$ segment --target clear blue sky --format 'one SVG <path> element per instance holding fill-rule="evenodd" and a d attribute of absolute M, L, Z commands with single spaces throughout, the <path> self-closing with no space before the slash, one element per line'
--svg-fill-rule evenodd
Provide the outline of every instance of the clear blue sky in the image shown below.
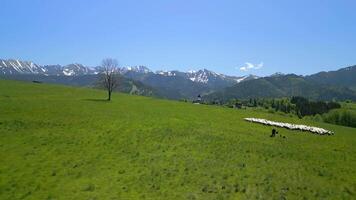
<path fill-rule="evenodd" d="M 33 61 L 42 64 L 67 64 L 76 62 L 91 66 L 97 66 L 105 56 L 117 58 L 122 66 L 133 65 L 145 65 L 154 70 L 163 69 L 176 69 L 184 71 L 191 69 L 207 68 L 222 73 L 237 75 L 248 74 L 267 75 L 275 72 L 308 74 L 324 70 L 332 70 L 351 65 L 356 64 L 356 0 L 350 0 L 258 0 L 233 0 L 229 1 L 219 0 L 130 0 L 124 1 L 112 0 L 0 0 L 0 58 L 14 58 Z"/>

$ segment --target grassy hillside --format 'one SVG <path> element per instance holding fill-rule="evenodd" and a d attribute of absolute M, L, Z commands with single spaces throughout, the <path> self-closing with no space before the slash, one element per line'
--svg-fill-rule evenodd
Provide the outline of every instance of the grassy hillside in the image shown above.
<path fill-rule="evenodd" d="M 112 102 L 101 101 L 105 98 L 105 91 L 88 89 L 0 80 L 0 199 L 201 199 L 356 199 L 356 129 L 314 122 L 249 110 L 238 110 L 155 99 L 151 98 L 121 94 L 114 94 Z M 319 136 L 307 133 L 277 129 L 288 138 L 270 138 L 271 127 L 245 122 L 243 117 L 261 117 L 273 120 L 311 124 L 335 131 L 335 136 Z"/>
<path fill-rule="evenodd" d="M 98 88 L 101 86 L 98 82 L 99 78 L 98 75 L 92 75 L 70 76 L 63 76 L 49 75 L 49 76 L 34 74 L 25 74 L 1 75 L 0 73 L 0 79 L 12 80 L 29 81 L 36 81 L 46 83 L 55 84 L 59 84 L 71 86 L 84 87 Z M 151 87 L 144 85 L 142 82 L 133 80 L 122 76 L 121 75 L 119 80 L 120 84 L 118 88 L 115 89 L 116 91 L 133 94 L 137 94 L 147 96 L 158 96 L 159 94 L 157 90 Z"/>

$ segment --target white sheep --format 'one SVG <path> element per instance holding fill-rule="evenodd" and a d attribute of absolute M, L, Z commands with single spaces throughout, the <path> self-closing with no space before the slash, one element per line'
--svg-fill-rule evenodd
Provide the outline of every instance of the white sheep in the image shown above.
<path fill-rule="evenodd" d="M 264 124 L 267 125 L 280 127 L 285 128 L 292 130 L 296 130 L 307 131 L 321 135 L 331 135 L 335 134 L 333 132 L 322 128 L 309 126 L 303 125 L 294 124 L 278 122 L 270 121 L 265 119 L 253 118 L 245 118 L 246 122 L 247 121 Z"/>

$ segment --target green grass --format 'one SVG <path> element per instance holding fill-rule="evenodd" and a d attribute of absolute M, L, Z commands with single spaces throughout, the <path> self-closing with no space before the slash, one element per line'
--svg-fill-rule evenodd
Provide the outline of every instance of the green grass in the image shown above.
<path fill-rule="evenodd" d="M 356 112 L 356 103 L 342 103 L 342 108 L 347 109 L 350 111 Z"/>
<path fill-rule="evenodd" d="M 317 122 L 301 120 L 276 114 L 249 110 L 241 110 L 171 101 L 123 94 L 114 94 L 112 102 L 100 101 L 106 97 L 104 91 L 88 89 L 0 80 L 0 199 L 190 199 L 356 199 L 356 129 Z M 277 129 L 288 138 L 270 138 L 271 127 L 245 122 L 243 117 L 259 117 L 279 121 L 301 123 L 318 126 L 335 131 L 335 136 L 320 136 L 302 132 Z"/>

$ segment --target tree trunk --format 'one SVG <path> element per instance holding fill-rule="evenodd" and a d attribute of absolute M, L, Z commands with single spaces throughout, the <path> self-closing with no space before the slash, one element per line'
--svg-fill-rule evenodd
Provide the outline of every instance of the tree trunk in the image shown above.
<path fill-rule="evenodd" d="M 108 99 L 106 100 L 110 101 L 111 99 L 111 91 L 108 91 Z"/>

